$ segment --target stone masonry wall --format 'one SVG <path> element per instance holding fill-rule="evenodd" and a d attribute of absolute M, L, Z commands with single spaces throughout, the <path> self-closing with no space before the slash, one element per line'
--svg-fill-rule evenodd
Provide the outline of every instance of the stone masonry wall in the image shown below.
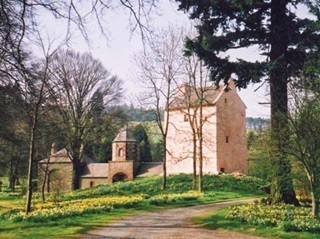
<path fill-rule="evenodd" d="M 48 168 L 48 173 L 45 187 L 45 191 L 48 192 L 61 192 L 68 191 L 72 190 L 72 170 L 73 168 L 72 163 L 49 163 Z M 39 164 L 38 171 L 38 191 L 41 191 L 41 188 L 43 183 L 45 171 L 47 164 L 45 163 L 41 163 L 43 164 Z"/>
<path fill-rule="evenodd" d="M 109 173 L 108 182 L 110 185 L 113 181 L 113 177 L 117 174 L 122 174 L 126 175 L 126 179 L 132 180 L 134 176 L 133 173 L 133 161 L 110 161 L 109 164 Z"/>
<path fill-rule="evenodd" d="M 108 184 L 108 179 L 106 178 L 91 178 L 87 177 L 89 178 L 81 178 L 81 183 L 80 187 L 81 189 L 88 188 L 94 186 L 105 184 Z"/>

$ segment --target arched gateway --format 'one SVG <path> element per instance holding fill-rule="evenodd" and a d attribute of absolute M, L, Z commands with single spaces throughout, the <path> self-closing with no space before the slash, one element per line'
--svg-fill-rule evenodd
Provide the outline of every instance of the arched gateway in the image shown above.
<path fill-rule="evenodd" d="M 139 143 L 133 136 L 132 130 L 127 126 L 120 130 L 120 131 L 114 140 L 112 144 L 112 161 L 109 162 L 109 175 L 108 182 L 111 183 L 118 181 L 122 181 L 127 179 L 129 180 L 133 179 L 136 174 L 140 164 L 140 154 Z"/>

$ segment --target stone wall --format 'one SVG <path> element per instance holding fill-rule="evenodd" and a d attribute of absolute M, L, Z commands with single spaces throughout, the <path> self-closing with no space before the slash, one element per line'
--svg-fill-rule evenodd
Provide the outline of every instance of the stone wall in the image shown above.
<path fill-rule="evenodd" d="M 181 110 L 169 111 L 170 116 L 169 117 L 170 121 L 167 139 L 167 174 L 174 174 L 185 173 L 189 174 L 193 173 L 193 133 L 191 129 L 189 120 L 184 116 L 188 113 Z M 203 108 L 203 147 L 203 173 L 212 174 L 216 174 L 217 170 L 216 161 L 217 163 L 216 152 L 216 114 L 215 107 L 211 106 Z M 197 148 L 199 147 L 199 143 L 197 139 Z M 190 114 L 193 114 L 192 109 Z"/>
<path fill-rule="evenodd" d="M 108 183 L 111 184 L 113 183 L 114 176 L 117 175 L 123 175 L 125 176 L 124 179 L 132 180 L 134 176 L 134 162 L 132 161 L 110 161 L 109 164 L 109 172 Z"/>
<path fill-rule="evenodd" d="M 72 173 L 73 167 L 71 162 L 63 162 L 59 163 L 39 163 L 38 170 L 38 191 L 41 191 L 42 185 L 43 184 L 46 167 L 48 167 L 47 172 L 47 179 L 45 185 L 45 192 L 63 192 L 72 190 Z"/>
<path fill-rule="evenodd" d="M 108 179 L 106 178 L 91 178 L 87 177 L 85 178 L 81 178 L 80 188 L 82 189 L 91 187 L 99 185 L 108 184 Z"/>
<path fill-rule="evenodd" d="M 229 83 L 230 90 L 220 92 L 213 104 L 205 105 L 203 109 L 203 173 L 212 174 L 216 174 L 222 171 L 226 173 L 236 172 L 247 173 L 248 164 L 247 159 L 246 128 L 246 107 L 238 95 L 233 82 Z M 169 115 L 169 126 L 167 140 L 167 174 L 193 173 L 193 133 L 191 129 L 189 117 L 195 114 L 191 108 L 188 112 L 188 109 L 182 107 L 178 107 L 164 113 Z M 198 123 L 199 121 L 199 116 L 196 112 Z M 199 145 L 197 138 L 197 151 Z M 199 164 L 197 159 L 197 166 Z"/>
<path fill-rule="evenodd" d="M 217 103 L 217 160 L 218 158 L 217 166 L 218 170 L 227 173 L 238 172 L 243 173 L 247 173 L 248 168 L 247 155 L 246 126 L 246 114 L 245 110 L 246 108 L 244 104 L 238 95 L 234 86 L 231 86 L 231 90 L 224 94 L 222 98 Z"/>

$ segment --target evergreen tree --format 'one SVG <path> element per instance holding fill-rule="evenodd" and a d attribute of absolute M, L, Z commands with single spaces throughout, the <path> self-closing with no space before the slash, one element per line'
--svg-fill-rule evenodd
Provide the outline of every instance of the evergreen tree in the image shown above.
<path fill-rule="evenodd" d="M 304 65 L 315 53 L 319 51 L 320 41 L 319 31 L 320 27 L 320 1 L 288 0 L 250 0 L 246 1 L 238 0 L 231 1 L 227 0 L 204 0 L 200 1 L 192 0 L 176 0 L 179 4 L 179 9 L 189 13 L 191 19 L 199 20 L 197 26 L 198 36 L 193 39 L 186 40 L 187 51 L 194 52 L 203 60 L 210 69 L 212 79 L 218 82 L 223 79 L 226 83 L 232 73 L 236 73 L 239 78 L 237 87 L 246 87 L 249 82 L 259 82 L 264 77 L 268 79 L 270 85 L 272 138 L 273 142 L 271 158 L 274 169 L 274 175 L 271 190 L 271 203 L 283 202 L 297 204 L 290 175 L 290 164 L 285 153 L 282 149 L 287 143 L 288 135 L 284 134 L 287 126 L 286 115 L 288 111 L 287 100 L 288 102 L 287 86 L 288 80 L 297 78 L 301 75 Z M 231 61 L 228 56 L 229 52 L 239 49 L 247 49 L 254 46 L 261 56 L 265 56 L 265 60 L 253 62 L 242 59 Z M 303 17 L 296 12 L 302 8 L 308 10 L 309 18 Z"/>
<path fill-rule="evenodd" d="M 152 161 L 151 150 L 150 144 L 148 138 L 148 136 L 144 128 L 141 124 L 139 124 L 133 128 L 133 134 L 136 140 L 138 140 L 140 145 L 140 155 L 141 161 L 145 162 Z"/>

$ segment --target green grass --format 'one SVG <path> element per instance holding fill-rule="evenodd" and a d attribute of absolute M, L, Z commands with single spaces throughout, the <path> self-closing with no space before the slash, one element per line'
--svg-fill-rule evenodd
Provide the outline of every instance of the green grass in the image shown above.
<path fill-rule="evenodd" d="M 22 198 L 21 200 L 21 195 L 18 193 L 8 193 L 0 192 L 0 215 L 5 212 L 11 210 L 15 208 L 19 208 L 22 206 L 23 202 Z"/>
<path fill-rule="evenodd" d="M 110 185 L 101 185 L 93 188 L 80 190 L 73 192 L 62 194 L 60 196 L 60 200 L 82 199 L 90 197 L 99 197 L 103 195 L 116 196 L 125 196 L 137 194 L 145 194 L 152 196 L 164 193 L 164 191 L 161 190 L 162 178 L 160 177 L 150 177 L 146 178 L 136 178 L 136 180 L 117 183 Z M 265 183 L 261 180 L 256 178 L 250 177 L 236 178 L 229 175 L 204 175 L 203 180 L 203 188 L 209 200 L 216 193 L 225 193 L 227 192 L 233 194 L 238 197 L 247 197 L 260 195 L 264 195 L 264 193 L 258 189 Z M 192 190 L 192 175 L 181 174 L 181 175 L 170 176 L 167 180 L 167 188 L 165 193 L 182 193 Z"/>
<path fill-rule="evenodd" d="M 227 208 L 216 210 L 212 212 L 208 215 L 199 215 L 191 220 L 195 224 L 212 229 L 223 229 L 227 230 L 240 232 L 257 236 L 268 237 L 266 238 L 285 239 L 318 239 L 320 238 L 319 234 L 304 232 L 285 232 L 276 228 L 269 227 L 263 226 L 253 226 L 242 222 L 226 219 Z"/>
<path fill-rule="evenodd" d="M 45 237 L 46 238 L 76 238 L 80 235 L 90 230 L 104 226 L 113 221 L 132 214 L 139 212 L 139 210 L 129 209 L 117 209 L 117 210 L 109 212 L 105 214 L 98 214 L 86 215 L 82 217 L 76 217 L 43 223 L 37 223 L 23 222 L 15 223 L 2 221 L 0 229 L 0 239 L 23 238 L 41 239 Z"/>
<path fill-rule="evenodd" d="M 0 220 L 0 238 L 43 238 L 44 234 L 48 238 L 74 238 L 95 228 L 107 225 L 110 222 L 128 215 L 144 211 L 157 210 L 163 208 L 181 207 L 213 202 L 229 200 L 247 197 L 255 197 L 265 195 L 258 188 L 265 183 L 258 179 L 250 177 L 239 178 L 235 178 L 231 176 L 223 175 L 219 176 L 215 175 L 207 176 L 204 177 L 204 194 L 200 198 L 189 200 L 175 200 L 156 203 L 151 203 L 147 200 L 134 206 L 133 208 L 117 208 L 107 212 L 95 214 L 87 214 L 70 218 L 59 219 L 59 221 L 49 221 L 45 223 L 24 221 L 20 222 L 15 222 L 4 220 Z M 162 177 L 139 178 L 132 181 L 121 182 L 110 185 L 99 186 L 89 189 L 80 190 L 63 194 L 59 194 L 58 198 L 47 195 L 47 200 L 69 201 L 110 196 L 133 196 L 138 194 L 142 194 L 151 199 L 163 194 L 168 194 L 185 193 L 192 189 L 192 179 L 191 175 L 178 175 L 168 177 L 168 187 L 166 191 L 161 190 Z M 0 195 L 0 205 L 8 204 L 10 208 L 22 207 L 21 201 L 18 196 L 6 194 Z M 34 202 L 40 202 L 39 195 L 35 194 Z"/>

